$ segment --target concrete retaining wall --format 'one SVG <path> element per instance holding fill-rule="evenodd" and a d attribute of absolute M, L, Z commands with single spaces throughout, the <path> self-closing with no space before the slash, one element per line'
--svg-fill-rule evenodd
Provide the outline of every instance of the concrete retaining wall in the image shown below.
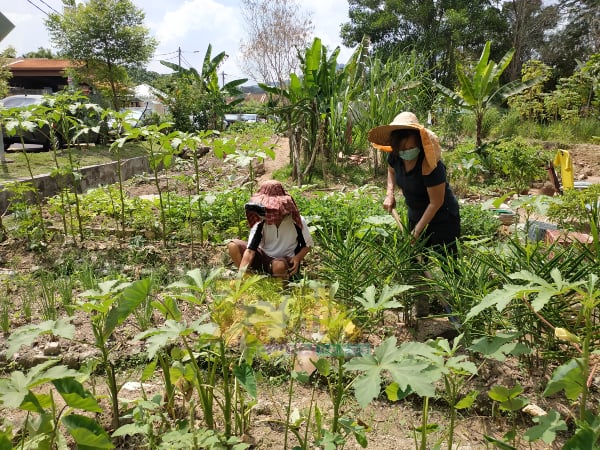
<path fill-rule="evenodd" d="M 87 191 L 88 189 L 102 185 L 114 184 L 118 181 L 117 172 L 117 161 L 99 165 L 83 167 L 77 171 L 81 174 L 80 187 L 79 193 Z M 55 195 L 59 192 L 61 188 L 68 186 L 72 186 L 72 176 L 51 177 L 50 175 L 40 175 L 32 179 L 23 179 L 18 182 L 31 182 L 43 198 Z M 150 172 L 149 162 L 147 156 L 142 156 L 121 161 L 121 172 L 123 181 L 136 175 L 145 172 Z M 4 189 L 4 185 L 0 183 L 0 215 L 9 209 L 11 193 Z M 33 194 L 30 199 L 34 201 Z"/>

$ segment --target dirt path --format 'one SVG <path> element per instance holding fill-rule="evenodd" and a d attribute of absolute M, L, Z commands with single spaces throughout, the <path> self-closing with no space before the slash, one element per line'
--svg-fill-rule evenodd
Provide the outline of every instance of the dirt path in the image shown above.
<path fill-rule="evenodd" d="M 272 178 L 273 172 L 286 166 L 289 162 L 289 152 L 290 152 L 288 139 L 286 137 L 276 136 L 274 137 L 275 151 L 275 159 L 267 158 L 264 163 L 264 173 L 259 178 L 259 183 Z"/>

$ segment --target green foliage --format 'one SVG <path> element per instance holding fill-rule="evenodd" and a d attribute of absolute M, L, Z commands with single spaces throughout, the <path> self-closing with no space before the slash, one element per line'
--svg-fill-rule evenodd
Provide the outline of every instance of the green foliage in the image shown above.
<path fill-rule="evenodd" d="M 109 92 L 110 101 L 114 110 L 120 110 L 119 87 L 127 80 L 126 67 L 140 65 L 149 61 L 157 45 L 157 41 L 149 35 L 148 29 L 143 26 L 144 13 L 129 0 L 93 0 L 86 3 L 74 5 L 65 9 L 63 14 L 51 13 L 45 22 L 54 45 L 59 49 L 59 53 L 74 61 L 82 61 L 86 63 L 74 69 L 79 75 L 80 79 Z"/>
<path fill-rule="evenodd" d="M 597 118 L 591 117 L 586 117 L 584 118 L 580 118 L 573 126 L 574 129 L 572 134 L 577 142 L 589 142 L 594 143 L 594 137 L 600 136 L 600 122 Z"/>
<path fill-rule="evenodd" d="M 359 222 L 368 217 L 382 214 L 382 197 L 378 196 L 384 194 L 381 188 L 371 185 L 366 185 L 346 192 L 336 191 L 319 191 L 308 185 L 300 189 L 291 187 L 289 193 L 293 195 L 300 210 L 305 217 L 310 217 L 312 222 L 323 228 L 339 228 L 345 230 L 351 230 Z"/>
<path fill-rule="evenodd" d="M 367 49 L 362 45 L 358 46 L 349 61 L 342 69 L 338 69 L 337 58 L 340 52 L 339 46 L 329 55 L 320 38 L 315 38 L 312 43 L 300 56 L 300 63 L 301 74 L 290 73 L 290 81 L 287 87 L 275 87 L 259 84 L 261 88 L 281 102 L 281 106 L 274 111 L 281 119 L 280 128 L 285 129 L 290 143 L 293 179 L 301 186 L 314 169 L 317 156 L 328 162 L 334 162 L 339 152 L 346 154 L 352 137 L 348 134 L 352 124 L 349 112 L 350 104 L 360 92 L 361 82 L 365 69 L 362 63 Z"/>
<path fill-rule="evenodd" d="M 24 431 L 17 439 L 17 446 L 25 448 L 52 448 L 66 446 L 66 437 L 62 434 L 61 423 L 65 427 L 80 448 L 110 449 L 115 448 L 106 432 L 94 419 L 74 413 L 75 409 L 90 413 L 101 413 L 102 409 L 94 396 L 86 390 L 78 379 L 84 380 L 86 376 L 65 366 L 56 365 L 56 361 L 49 361 L 38 365 L 26 373 L 14 370 L 8 378 L 0 378 L 0 404 L 10 408 L 20 409 L 27 414 L 22 426 Z M 61 396 L 65 406 L 60 409 L 54 399 L 54 391 Z M 52 385 L 50 393 L 43 393 L 38 389 L 44 385 L 48 386 Z"/>
<path fill-rule="evenodd" d="M 550 159 L 550 153 L 546 151 L 540 146 L 531 145 L 520 138 L 508 140 L 503 140 L 487 144 L 481 151 L 483 156 L 482 161 L 486 169 L 492 177 L 504 177 L 508 178 L 510 187 L 518 192 L 528 189 L 534 181 L 542 180 L 546 178 L 545 165 Z"/>
<path fill-rule="evenodd" d="M 485 114 L 492 106 L 500 103 L 510 97 L 538 83 L 537 77 L 523 82 L 517 80 L 501 85 L 499 79 L 508 66 L 514 54 L 514 49 L 509 50 L 501 59 L 499 63 L 489 60 L 491 43 L 487 41 L 477 64 L 471 69 L 457 66 L 456 71 L 460 86 L 460 92 L 455 92 L 440 84 L 436 84 L 437 88 L 445 95 L 462 108 L 471 112 L 475 115 L 476 131 L 476 147 L 481 147 L 484 133 L 483 128 L 483 122 Z"/>
<path fill-rule="evenodd" d="M 467 59 L 479 51 L 485 39 L 492 39 L 497 42 L 502 42 L 501 34 L 508 26 L 498 6 L 467 1 L 425 3 L 421 2 L 399 1 L 382 4 L 366 0 L 354 0 L 349 22 L 342 25 L 341 34 L 345 45 L 350 46 L 360 43 L 364 36 L 368 36 L 373 50 L 385 60 L 393 59 L 395 49 L 413 49 L 424 60 L 426 71 L 432 74 L 432 78 L 448 83 L 455 79 L 452 74 L 454 58 Z"/>
<path fill-rule="evenodd" d="M 481 205 L 477 204 L 465 204 L 460 207 L 461 223 L 461 235 L 463 239 L 491 238 L 497 235 L 500 223 L 498 219 L 490 209 L 485 208 Z"/>
<path fill-rule="evenodd" d="M 201 130 L 223 130 L 224 113 L 242 101 L 240 86 L 245 83 L 248 79 L 235 79 L 220 87 L 218 70 L 228 55 L 223 51 L 212 57 L 212 44 L 209 44 L 203 60 L 202 69 L 200 73 L 194 68 L 186 68 L 168 61 L 161 61 L 161 63 L 176 72 L 170 85 L 165 88 L 171 95 L 163 99 L 174 118 L 176 129 L 186 132 Z M 227 97 L 234 97 L 233 100 Z"/>
<path fill-rule="evenodd" d="M 544 64 L 538 60 L 531 60 L 524 63 L 521 72 L 523 82 L 532 79 L 539 79 L 538 83 L 520 93 L 515 95 L 508 99 L 508 104 L 512 111 L 516 112 L 521 120 L 534 121 L 540 121 L 546 118 L 546 113 L 544 107 L 544 96 L 542 93 L 543 85 L 551 76 L 551 68 Z"/>
<path fill-rule="evenodd" d="M 600 194 L 600 185 L 596 184 L 582 190 L 576 189 L 566 189 L 558 199 L 549 206 L 547 213 L 550 220 L 561 228 L 571 230 L 586 232 L 590 232 L 589 225 L 598 219 L 594 217 L 594 211 L 598 211 L 593 207 L 598 201 Z"/>
<path fill-rule="evenodd" d="M 130 283 L 123 283 L 119 280 L 110 280 L 99 284 L 97 289 L 89 290 L 82 293 L 81 298 L 89 300 L 78 302 L 77 307 L 83 311 L 87 312 L 90 316 L 94 337 L 94 345 L 100 352 L 100 361 L 106 373 L 106 380 L 109 390 L 109 395 L 111 410 L 111 425 L 113 429 L 117 429 L 119 422 L 119 412 L 118 393 L 120 388 L 117 382 L 117 376 L 114 364 L 110 356 L 111 351 L 114 347 L 107 345 L 119 325 L 123 323 L 147 298 L 150 294 L 151 284 L 149 279 L 143 279 Z"/>

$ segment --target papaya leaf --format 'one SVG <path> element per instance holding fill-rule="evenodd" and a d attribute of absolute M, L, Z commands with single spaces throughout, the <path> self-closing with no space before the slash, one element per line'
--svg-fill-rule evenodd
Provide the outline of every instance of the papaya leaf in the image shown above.
<path fill-rule="evenodd" d="M 509 333 L 499 333 L 495 336 L 491 338 L 485 337 L 480 338 L 474 341 L 469 350 L 481 353 L 486 357 L 503 362 L 508 355 L 517 356 L 531 353 L 531 349 L 522 343 L 517 342 L 517 340 L 522 334 L 518 332 L 513 332 Z"/>
<path fill-rule="evenodd" d="M 398 302 L 395 298 L 399 294 L 412 288 L 412 286 L 402 285 L 396 285 L 391 287 L 386 284 L 383 288 L 381 293 L 378 298 L 375 286 L 371 285 L 364 290 L 361 296 L 356 296 L 355 299 L 369 313 L 373 314 L 385 309 L 398 308 L 403 307 L 402 303 Z"/>
<path fill-rule="evenodd" d="M 409 388 L 405 391 L 401 390 L 397 382 L 392 382 L 385 390 L 387 398 L 391 401 L 398 401 L 403 399 L 409 395 L 413 391 Z"/>
<path fill-rule="evenodd" d="M 532 420 L 538 424 L 528 429 L 523 435 L 524 439 L 530 442 L 535 441 L 540 439 L 544 442 L 548 444 L 552 443 L 555 439 L 558 431 L 563 431 L 567 430 L 567 426 L 564 420 L 562 420 L 559 413 L 554 410 L 550 410 L 547 415 L 532 418 Z"/>
<path fill-rule="evenodd" d="M 147 350 L 149 359 L 153 359 L 161 348 L 172 342 L 176 341 L 182 336 L 187 336 L 193 333 L 208 334 L 213 334 L 216 328 L 215 324 L 202 322 L 209 317 L 205 315 L 188 326 L 185 322 L 180 322 L 170 319 L 166 320 L 162 327 L 149 329 L 135 336 L 134 340 L 146 340 L 148 346 Z"/>
<path fill-rule="evenodd" d="M 361 407 L 365 407 L 379 395 L 383 371 L 387 372 L 403 391 L 409 387 L 420 396 L 432 396 L 436 393 L 430 378 L 426 373 L 431 364 L 415 358 L 411 354 L 396 347 L 396 338 L 392 336 L 377 347 L 372 355 L 367 355 L 353 358 L 346 365 L 346 370 L 362 372 L 353 383 L 355 395 Z"/>
<path fill-rule="evenodd" d="M 12 332 L 7 341 L 7 347 L 6 354 L 7 358 L 11 358 L 23 345 L 31 345 L 38 336 L 46 334 L 50 334 L 67 339 L 72 339 L 75 333 L 75 326 L 69 323 L 64 319 L 60 319 L 55 321 L 51 320 L 36 324 L 32 324 L 21 327 Z"/>
<path fill-rule="evenodd" d="M 491 307 L 495 307 L 499 312 L 503 311 L 513 298 L 525 291 L 524 285 L 505 285 L 503 288 L 493 291 L 485 296 L 480 303 L 474 306 L 466 315 L 466 321 L 476 316 L 484 310 Z"/>
<path fill-rule="evenodd" d="M 564 390 L 566 398 L 574 402 L 581 394 L 585 387 L 586 381 L 581 366 L 581 360 L 577 359 L 573 359 L 555 369 L 550 380 L 547 385 L 543 393 L 544 396 L 550 396 L 562 390 Z"/>

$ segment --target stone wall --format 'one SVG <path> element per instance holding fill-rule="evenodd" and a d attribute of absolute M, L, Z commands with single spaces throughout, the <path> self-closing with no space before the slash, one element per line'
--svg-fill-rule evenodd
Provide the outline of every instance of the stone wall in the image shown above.
<path fill-rule="evenodd" d="M 105 164 L 83 167 L 77 171 L 81 174 L 80 187 L 80 193 L 97 186 L 113 184 L 118 181 L 117 170 L 117 161 Z M 60 191 L 61 187 L 72 186 L 72 183 L 69 178 L 65 176 L 59 177 L 52 177 L 48 175 L 35 176 L 34 180 L 28 179 L 19 180 L 22 182 L 32 182 L 35 187 L 43 198 L 49 197 L 55 195 Z M 148 157 L 142 156 L 121 161 L 121 172 L 123 181 L 134 176 L 134 175 L 150 171 Z M 10 198 L 12 194 L 4 189 L 4 185 L 0 183 L 0 214 L 4 214 L 10 207 Z"/>

